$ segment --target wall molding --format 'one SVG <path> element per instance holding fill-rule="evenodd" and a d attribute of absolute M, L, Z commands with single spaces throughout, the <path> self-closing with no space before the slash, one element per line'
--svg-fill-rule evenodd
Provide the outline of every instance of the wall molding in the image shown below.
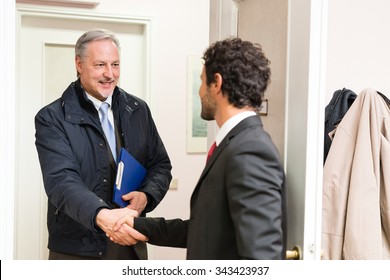
<path fill-rule="evenodd" d="M 16 3 L 27 4 L 39 5 L 50 6 L 75 7 L 73 8 L 85 8 L 92 9 L 97 7 L 100 3 L 100 2 L 88 0 L 82 0 L 84 1 L 76 0 L 16 0 Z"/>

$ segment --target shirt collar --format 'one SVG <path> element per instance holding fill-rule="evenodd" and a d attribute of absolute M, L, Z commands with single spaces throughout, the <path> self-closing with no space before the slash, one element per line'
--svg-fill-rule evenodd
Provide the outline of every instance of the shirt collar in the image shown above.
<path fill-rule="evenodd" d="M 217 133 L 215 140 L 217 146 L 218 146 L 229 132 L 239 123 L 246 118 L 257 114 L 253 111 L 245 111 L 240 113 L 239 113 L 228 119 L 221 127 Z"/>
<path fill-rule="evenodd" d="M 95 107 L 98 112 L 100 108 L 100 107 L 103 102 L 91 95 L 86 92 L 87 97 L 90 101 L 91 100 Z M 111 108 L 112 99 L 112 95 L 110 95 L 104 102 L 108 103 L 110 106 Z"/>

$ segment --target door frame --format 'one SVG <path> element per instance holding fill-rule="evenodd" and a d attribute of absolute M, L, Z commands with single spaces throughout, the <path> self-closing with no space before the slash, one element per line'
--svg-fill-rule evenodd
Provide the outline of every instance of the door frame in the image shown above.
<path fill-rule="evenodd" d="M 328 0 L 304 0 L 298 1 L 288 0 L 288 32 L 287 60 L 286 105 L 284 166 L 286 173 L 287 189 L 288 225 L 288 250 L 298 249 L 300 259 L 311 260 L 321 259 L 322 190 L 323 142 L 326 74 L 327 15 Z M 214 31 L 210 35 L 211 42 L 230 36 L 237 36 L 237 8 L 243 0 L 216 0 L 211 2 L 211 11 L 214 11 L 215 21 L 211 21 L 210 31 Z M 213 142 L 217 131 L 216 123 L 210 123 L 208 127 L 208 147 Z"/>
<path fill-rule="evenodd" d="M 307 260 L 319 260 L 321 256 L 322 195 L 323 169 L 324 120 L 326 76 L 327 16 L 328 0 L 305 0 L 299 1 L 289 0 L 288 15 L 289 20 L 288 31 L 288 52 L 286 102 L 285 164 L 288 196 L 287 200 L 289 217 L 288 222 L 288 250 L 297 246 L 300 250 L 300 258 Z"/>
<path fill-rule="evenodd" d="M 155 41 L 154 20 L 152 17 L 138 16 L 126 16 L 114 14 L 102 14 L 91 11 L 67 10 L 65 11 L 58 8 L 49 8 L 47 7 L 16 4 L 16 73 L 19 73 L 22 62 L 19 57 L 21 49 L 19 44 L 21 37 L 20 31 L 23 26 L 22 21 L 24 17 L 31 17 L 43 19 L 51 18 L 78 21 L 90 21 L 106 23 L 136 25 L 142 26 L 144 31 L 143 36 L 145 43 L 145 90 L 144 99 L 149 105 L 153 112 L 155 109 L 155 90 L 156 78 L 154 65 L 156 60 L 155 55 L 156 51 Z M 14 199 L 14 210 L 15 219 L 13 223 L 14 232 L 13 249 L 13 259 L 47 259 L 47 238 L 45 221 L 46 211 L 46 198 L 43 192 L 40 196 L 40 204 L 36 206 L 40 214 L 40 220 L 36 221 L 37 227 L 32 229 L 39 240 L 33 240 L 38 243 L 37 246 L 29 250 L 25 250 L 21 247 L 26 242 L 25 237 L 18 228 L 20 223 L 19 213 L 22 206 L 18 200 L 19 195 L 18 193 L 20 186 L 17 171 L 19 164 L 19 153 L 18 144 L 19 146 L 18 132 L 21 127 L 23 120 L 17 120 L 21 113 L 16 105 L 16 110 L 12 113 L 16 115 L 15 131 L 16 147 L 14 156 L 15 162 L 14 178 L 15 192 L 13 193 Z M 15 99 L 17 104 L 17 100 L 22 97 L 19 86 L 20 80 L 19 75 L 16 75 L 16 94 Z"/>
<path fill-rule="evenodd" d="M 0 260 L 12 260 L 14 256 L 14 193 L 15 171 L 15 111 L 16 98 L 15 95 L 15 44 L 15 1 L 4 1 L 0 8 L 0 55 L 2 63 L 0 67 L 0 98 L 2 102 L 0 106 L 0 126 L 2 130 L 0 137 L 0 197 L 0 201 L 1 205 L 0 210 Z"/>

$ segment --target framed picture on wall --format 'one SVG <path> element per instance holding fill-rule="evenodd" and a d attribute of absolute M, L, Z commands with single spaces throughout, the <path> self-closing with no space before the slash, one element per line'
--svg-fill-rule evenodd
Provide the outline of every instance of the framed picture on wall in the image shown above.
<path fill-rule="evenodd" d="M 201 74 L 203 65 L 202 63 L 201 56 L 195 55 L 191 55 L 187 57 L 187 153 L 206 153 L 207 149 L 207 122 L 200 117 L 201 109 L 201 104 L 199 94 L 199 88 L 201 84 Z"/>
<path fill-rule="evenodd" d="M 268 114 L 268 99 L 263 99 L 262 102 L 261 108 L 259 114 L 262 116 L 267 116 Z"/>

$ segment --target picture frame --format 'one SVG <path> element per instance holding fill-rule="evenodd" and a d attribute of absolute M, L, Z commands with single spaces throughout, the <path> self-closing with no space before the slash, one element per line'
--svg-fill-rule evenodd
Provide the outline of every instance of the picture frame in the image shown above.
<path fill-rule="evenodd" d="M 201 83 L 201 76 L 203 64 L 200 55 L 189 55 L 187 58 L 187 146 L 187 153 L 207 153 L 207 122 L 201 118 L 201 103 L 199 95 L 199 90 Z"/>
<path fill-rule="evenodd" d="M 268 99 L 264 99 L 263 101 L 262 99 L 262 103 L 261 108 L 259 114 L 261 116 L 267 116 L 268 114 Z"/>

